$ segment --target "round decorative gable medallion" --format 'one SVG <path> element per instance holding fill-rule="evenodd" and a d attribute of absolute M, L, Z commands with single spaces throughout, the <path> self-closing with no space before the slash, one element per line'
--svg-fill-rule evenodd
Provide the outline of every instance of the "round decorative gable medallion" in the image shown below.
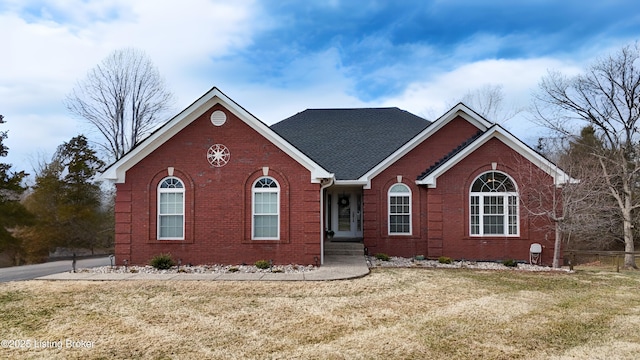
<path fill-rule="evenodd" d="M 207 158 L 210 164 L 215 167 L 221 167 L 227 164 L 230 158 L 230 153 L 229 149 L 225 146 L 221 144 L 214 144 L 208 149 L 207 154 Z"/>
<path fill-rule="evenodd" d="M 217 126 L 221 126 L 226 122 L 227 118 L 226 113 L 220 110 L 216 110 L 211 114 L 210 118 L 213 125 Z"/>

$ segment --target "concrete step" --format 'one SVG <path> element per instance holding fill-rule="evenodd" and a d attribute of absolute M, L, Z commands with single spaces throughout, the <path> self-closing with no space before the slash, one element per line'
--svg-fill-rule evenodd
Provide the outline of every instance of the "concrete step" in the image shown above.
<path fill-rule="evenodd" d="M 364 246 L 362 243 L 340 242 L 325 242 L 324 247 L 324 255 L 347 255 L 360 256 L 364 255 Z"/>

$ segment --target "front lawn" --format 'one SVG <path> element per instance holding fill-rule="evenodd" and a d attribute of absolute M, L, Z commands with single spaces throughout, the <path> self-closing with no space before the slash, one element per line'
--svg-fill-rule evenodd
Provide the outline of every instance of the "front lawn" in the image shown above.
<path fill-rule="evenodd" d="M 78 281 L 31 281 L 0 284 L 0 339 L 7 340 L 0 349 L 0 358 L 90 359 L 94 358 L 255 359 L 275 358 L 318 359 L 434 359 L 439 358 L 472 359 L 637 359 L 640 350 L 640 272 L 613 272 L 541 273 L 452 269 L 408 269 L 382 268 L 361 279 L 326 282 L 245 282 L 149 281 L 94 282 Z M 30 341 L 31 346 L 15 349 L 16 340 Z"/>

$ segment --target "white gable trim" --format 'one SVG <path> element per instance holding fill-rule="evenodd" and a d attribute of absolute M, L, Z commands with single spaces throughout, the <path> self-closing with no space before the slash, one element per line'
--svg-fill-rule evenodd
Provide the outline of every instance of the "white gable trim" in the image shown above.
<path fill-rule="evenodd" d="M 359 178 L 358 181 L 366 183 L 364 189 L 371 189 L 371 180 L 394 163 L 442 128 L 447 124 L 459 116 L 466 120 L 481 130 L 485 131 L 490 128 L 493 124 L 462 103 L 459 103 L 431 124 L 420 133 L 380 163 Z"/>
<path fill-rule="evenodd" d="M 122 158 L 114 163 L 102 173 L 101 178 L 124 184 L 127 171 L 195 120 L 214 105 L 220 104 L 291 157 L 311 172 L 311 182 L 318 183 L 324 178 L 333 178 L 334 174 L 329 172 L 316 163 L 277 134 L 265 124 L 228 97 L 217 88 L 213 88 L 153 133 L 130 151 Z"/>
<path fill-rule="evenodd" d="M 558 167 L 525 144 L 510 133 L 498 125 L 494 125 L 493 127 L 483 134 L 471 144 L 455 155 L 440 166 L 422 180 L 417 180 L 415 184 L 422 185 L 426 185 L 431 188 L 437 187 L 437 178 L 446 172 L 480 147 L 491 139 L 496 138 L 508 146 L 549 175 L 554 178 L 554 184 L 559 187 L 567 183 L 576 183 L 579 181 L 572 178 Z"/>

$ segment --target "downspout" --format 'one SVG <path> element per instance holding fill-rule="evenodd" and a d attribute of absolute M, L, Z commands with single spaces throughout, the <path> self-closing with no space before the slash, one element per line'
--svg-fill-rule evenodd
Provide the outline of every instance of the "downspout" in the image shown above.
<path fill-rule="evenodd" d="M 324 195 L 324 190 L 329 187 L 333 185 L 334 181 L 334 177 L 327 179 L 323 179 L 321 183 L 322 183 L 320 191 L 320 225 L 321 229 L 320 233 L 321 233 L 320 239 L 321 243 L 320 250 L 321 248 L 320 260 L 320 264 L 323 265 L 324 263 L 324 242 L 326 234 L 324 226 L 325 222 L 324 220 L 325 216 Z"/>

